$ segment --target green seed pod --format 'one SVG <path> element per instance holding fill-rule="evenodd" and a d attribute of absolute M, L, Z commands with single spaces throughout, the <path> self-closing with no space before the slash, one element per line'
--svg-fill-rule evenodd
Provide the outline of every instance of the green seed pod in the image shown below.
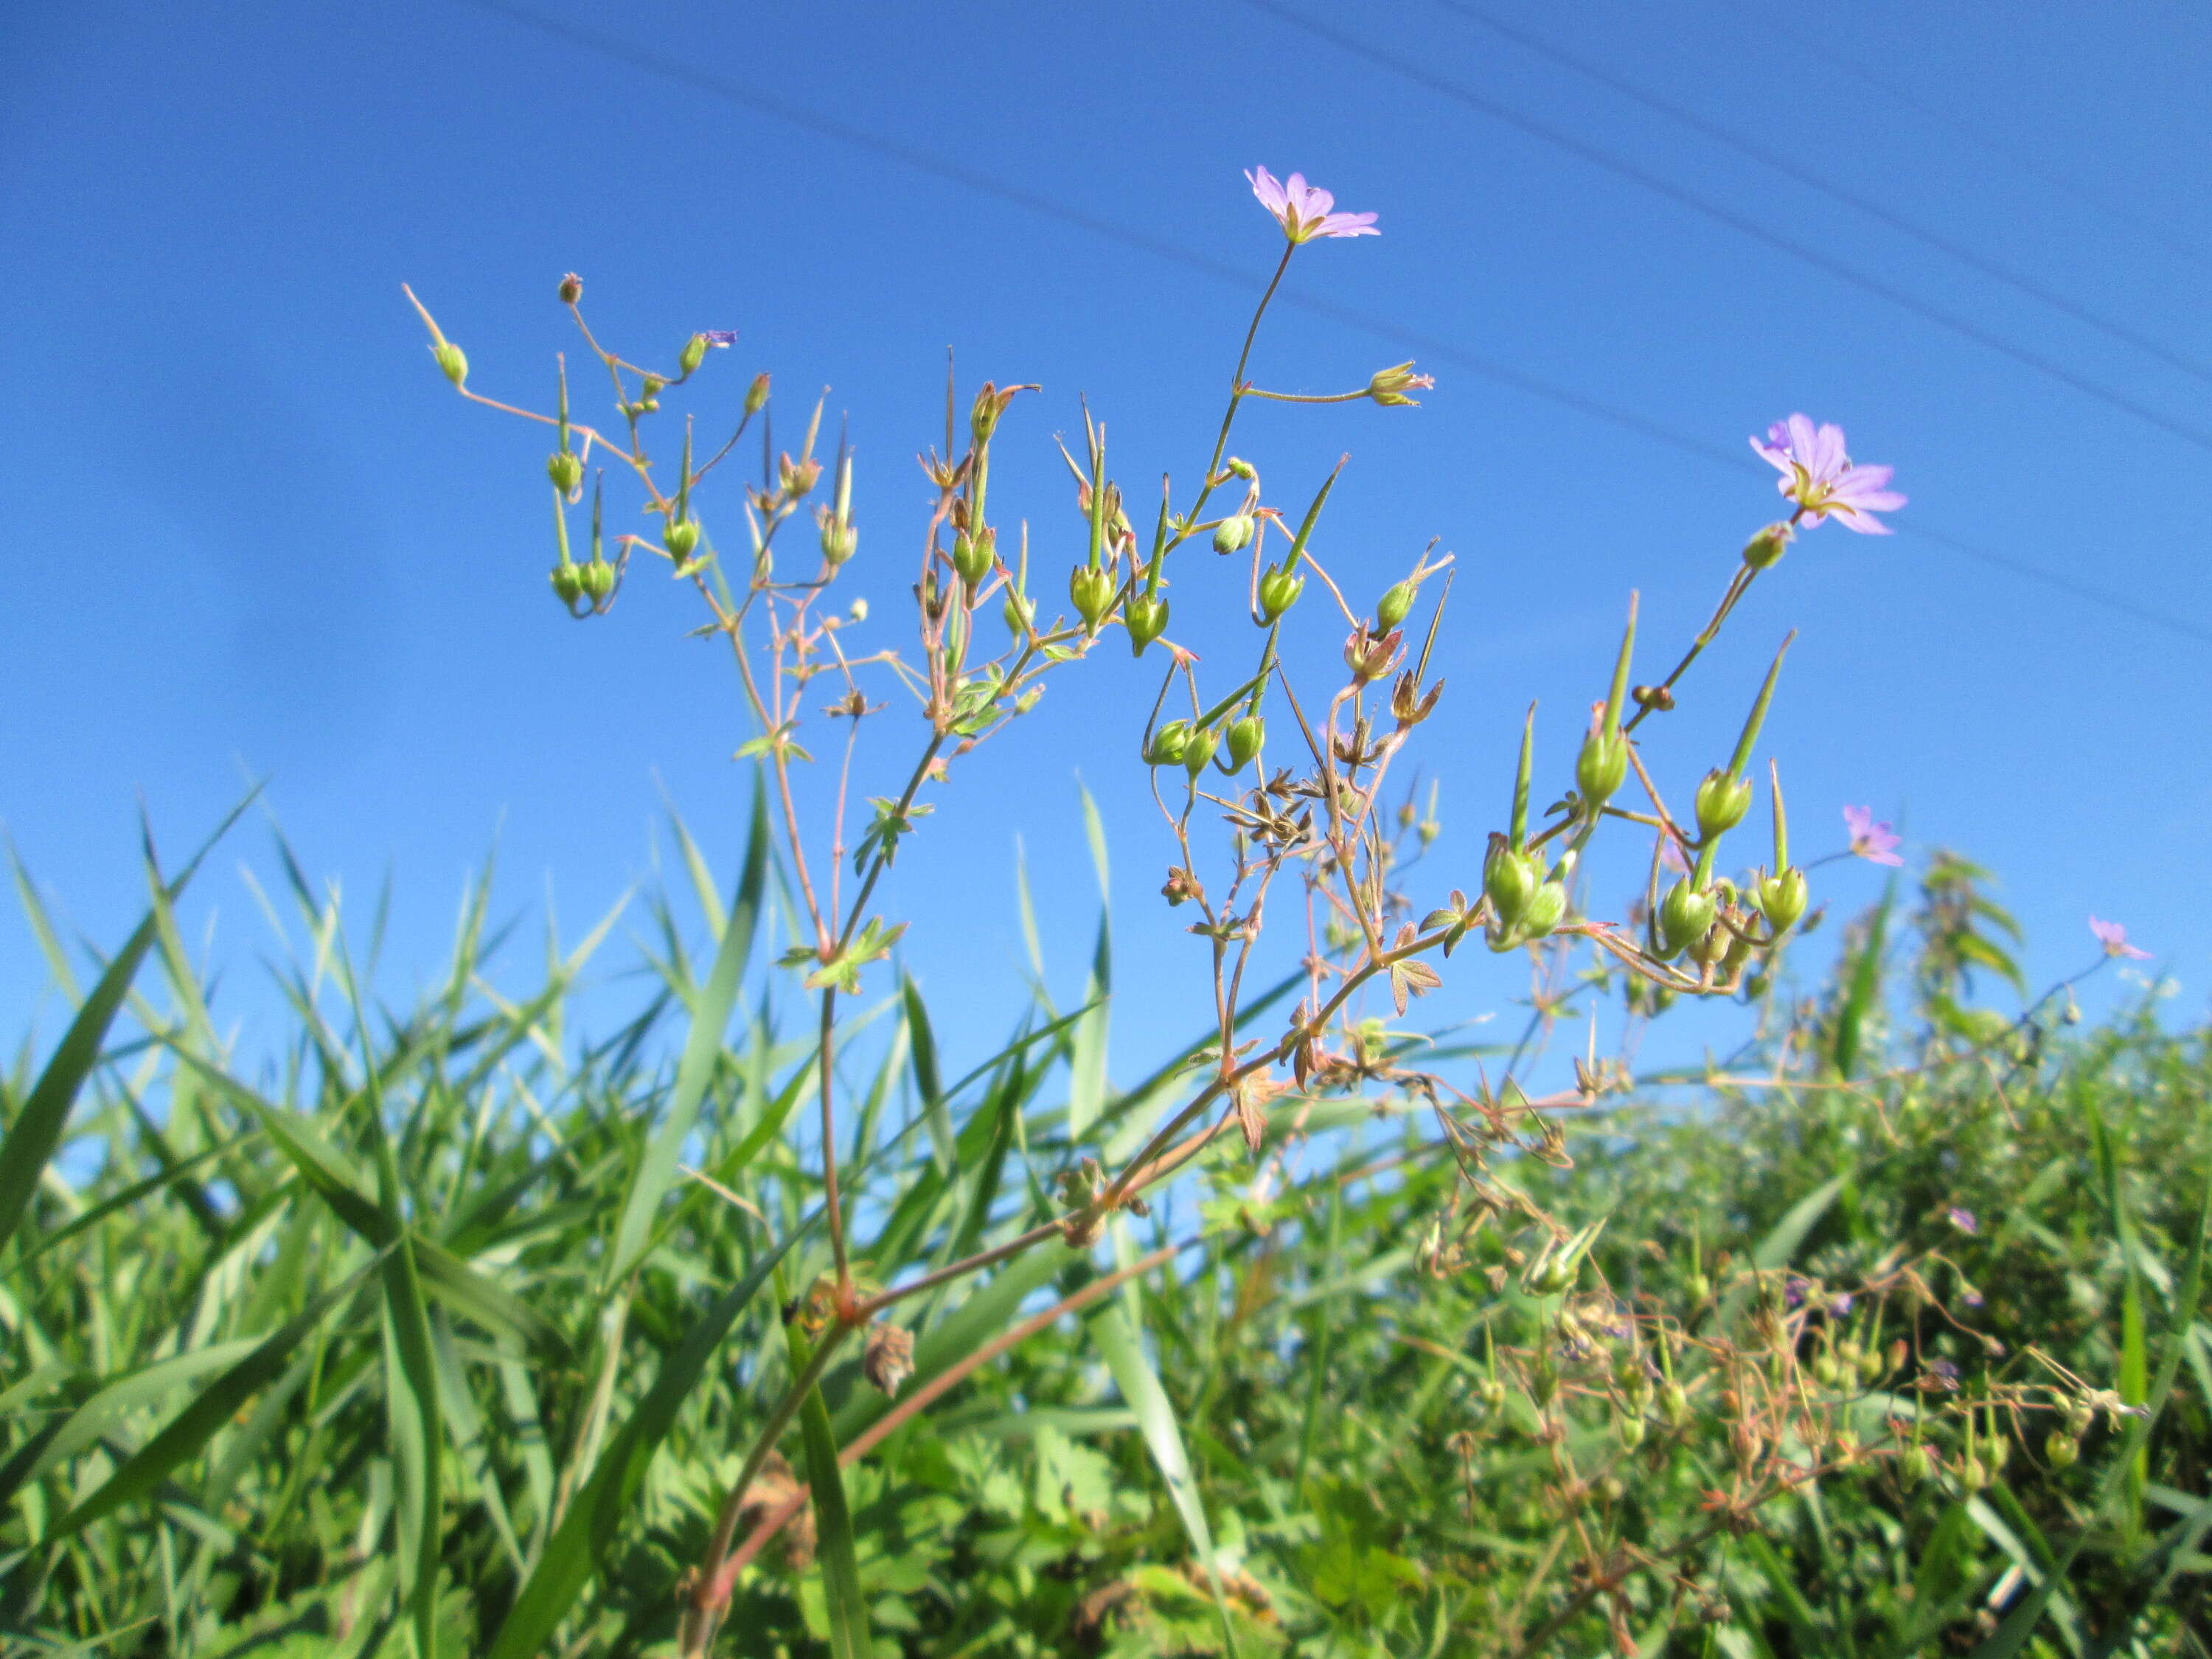
<path fill-rule="evenodd" d="M 1194 780 L 1212 759 L 1218 742 L 1218 735 L 1212 728 L 1200 727 L 1190 731 L 1184 744 L 1183 764 Z"/>
<path fill-rule="evenodd" d="M 2045 1457 L 2054 1469 L 2065 1469 L 2078 1461 L 2080 1455 L 2079 1440 L 2062 1429 L 2054 1429 L 2045 1441 Z"/>
<path fill-rule="evenodd" d="M 1155 730 L 1150 743 L 1142 754 L 1142 757 L 1150 766 L 1159 767 L 1183 763 L 1192 733 L 1188 721 L 1178 719 L 1170 720 Z"/>
<path fill-rule="evenodd" d="M 465 356 L 460 348 L 448 342 L 441 342 L 432 347 L 433 356 L 441 371 L 457 389 L 463 388 L 468 372 L 468 364 Z"/>
<path fill-rule="evenodd" d="M 857 528 L 848 522 L 833 517 L 823 520 L 819 545 L 825 562 L 833 568 L 840 566 L 853 557 L 857 549 Z"/>
<path fill-rule="evenodd" d="M 558 286 L 557 295 L 562 303 L 573 306 L 580 301 L 583 289 L 582 279 L 576 274 L 572 272 L 565 275 Z"/>
<path fill-rule="evenodd" d="M 589 563 L 579 568 L 580 579 L 585 591 L 595 602 L 605 599 L 613 592 L 617 580 L 617 573 L 614 566 L 595 557 Z"/>
<path fill-rule="evenodd" d="M 1692 1272 L 1685 1281 L 1685 1288 L 1693 1304 L 1703 1304 L 1712 1294 L 1712 1285 L 1709 1276 L 1702 1272 Z"/>
<path fill-rule="evenodd" d="M 1218 554 L 1227 555 L 1240 551 L 1251 542 L 1255 528 L 1255 520 L 1248 514 L 1238 514 L 1224 518 L 1217 526 L 1212 537 L 1212 545 Z"/>
<path fill-rule="evenodd" d="M 1897 1468 L 1900 1478 L 1908 1486 L 1917 1486 L 1927 1480 L 1933 1470 L 1933 1460 L 1924 1445 L 1916 1443 L 1906 1447 L 1897 1460 Z"/>
<path fill-rule="evenodd" d="M 1567 907 L 1567 894 L 1564 884 L 1555 879 L 1538 886 L 1530 899 L 1521 925 L 1528 938 L 1534 939 L 1547 937 L 1565 917 Z"/>
<path fill-rule="evenodd" d="M 1484 890 L 1500 923 L 1510 928 L 1519 924 L 1539 884 L 1527 856 L 1512 851 L 1504 836 L 1492 834 L 1485 870 Z"/>
<path fill-rule="evenodd" d="M 1133 655 L 1141 656 L 1147 647 L 1164 632 L 1169 620 L 1169 604 L 1164 599 L 1139 592 L 1133 596 L 1125 606 L 1123 621 L 1128 634 Z"/>
<path fill-rule="evenodd" d="M 1228 773 L 1233 774 L 1240 770 L 1259 753 L 1264 743 L 1264 720 L 1257 715 L 1247 714 L 1235 720 L 1228 729 L 1225 744 Z"/>
<path fill-rule="evenodd" d="M 1272 568 L 1263 574 L 1259 583 L 1258 595 L 1261 614 L 1265 623 L 1273 623 L 1295 605 L 1304 586 L 1304 578 L 1291 575 L 1287 569 Z"/>
<path fill-rule="evenodd" d="M 1809 902 L 1808 886 L 1803 872 L 1795 866 L 1784 869 L 1778 875 L 1765 878 L 1759 884 L 1758 896 L 1759 908 L 1772 931 L 1778 934 L 1787 930 L 1802 916 Z"/>
<path fill-rule="evenodd" d="M 1249 483 L 1256 478 L 1256 471 L 1249 463 L 1237 457 L 1231 456 L 1224 464 L 1224 470 L 1231 475 Z"/>
<path fill-rule="evenodd" d="M 1679 1425 L 1686 1420 L 1689 1414 L 1689 1404 L 1686 1394 L 1680 1385 L 1670 1378 L 1661 1384 L 1657 1397 L 1661 1413 L 1671 1425 Z"/>
<path fill-rule="evenodd" d="M 1697 789 L 1693 804 L 1700 839 L 1708 841 L 1735 827 L 1747 815 L 1753 799 L 1753 787 L 1748 780 L 1732 777 L 1727 771 L 1717 769 L 1708 773 Z"/>
<path fill-rule="evenodd" d="M 1002 607 L 1002 618 L 1008 631 L 1018 637 L 1025 637 L 1034 622 L 1036 602 L 1016 592 L 1010 587 Z"/>
<path fill-rule="evenodd" d="M 549 479 L 563 497 L 574 500 L 579 491 L 583 473 L 583 465 L 580 458 L 572 452 L 557 452 L 548 458 L 547 469 Z"/>
<path fill-rule="evenodd" d="M 1642 1443 L 1645 1437 L 1646 1426 L 1644 1419 L 1639 1415 L 1620 1415 L 1615 1420 L 1615 1431 L 1620 1443 L 1625 1450 L 1634 1450 Z"/>
<path fill-rule="evenodd" d="M 1660 941 L 1663 955 L 1671 957 L 1702 939 L 1712 927 L 1717 908 L 1712 896 L 1692 887 L 1687 878 L 1679 878 L 1662 902 L 1659 920 Z"/>
<path fill-rule="evenodd" d="M 678 359 L 679 370 L 687 376 L 696 370 L 702 362 L 708 347 L 708 341 L 703 334 L 694 334 L 686 342 L 681 349 Z"/>
<path fill-rule="evenodd" d="M 1877 1380 L 1882 1374 L 1884 1367 L 1881 1355 L 1875 1350 L 1865 1350 L 1858 1355 L 1855 1362 L 1856 1370 L 1862 1382 L 1869 1384 Z"/>
<path fill-rule="evenodd" d="M 550 582 L 556 598 L 565 605 L 572 608 L 576 599 L 583 595 L 584 588 L 581 569 L 574 564 L 565 562 L 553 568 L 550 574 Z"/>
<path fill-rule="evenodd" d="M 700 531 L 696 520 L 672 520 L 664 528 L 663 548 L 679 568 L 688 562 L 700 542 Z"/>
<path fill-rule="evenodd" d="M 1823 1351 L 1814 1360 L 1811 1368 L 1814 1380 L 1826 1388 L 1834 1388 L 1843 1374 L 1835 1357 Z"/>
<path fill-rule="evenodd" d="M 987 526 L 971 534 L 963 532 L 957 535 L 951 557 L 954 568 L 963 582 L 971 591 L 980 587 L 988 577 L 995 560 L 995 530 Z"/>
<path fill-rule="evenodd" d="M 1112 606 L 1118 586 L 1110 570 L 1079 565 L 1071 572 L 1070 590 L 1072 602 L 1088 629 L 1094 632 Z"/>
<path fill-rule="evenodd" d="M 1403 580 L 1389 588 L 1377 602 L 1376 617 L 1381 632 L 1387 633 L 1397 629 L 1411 611 L 1418 592 L 1417 585 L 1410 580 Z"/>
<path fill-rule="evenodd" d="M 1577 760 L 1577 781 L 1587 813 L 1592 816 L 1623 786 L 1628 768 L 1627 738 L 1616 729 L 1608 732 L 1601 726 L 1589 732 Z"/>
<path fill-rule="evenodd" d="M 744 403 L 744 412 L 748 417 L 757 413 L 768 403 L 770 392 L 771 377 L 768 373 L 763 372 L 756 376 L 749 386 Z"/>
<path fill-rule="evenodd" d="M 1978 1458 L 1970 1457 L 1962 1461 L 1957 1472 L 1961 1486 L 1968 1495 L 1977 1494 L 1989 1485 L 1991 1478 L 1988 1470 Z"/>
<path fill-rule="evenodd" d="M 1779 561 L 1795 534 L 1787 523 L 1777 522 L 1762 528 L 1747 544 L 1742 550 L 1742 562 L 1753 570 L 1765 570 Z"/>

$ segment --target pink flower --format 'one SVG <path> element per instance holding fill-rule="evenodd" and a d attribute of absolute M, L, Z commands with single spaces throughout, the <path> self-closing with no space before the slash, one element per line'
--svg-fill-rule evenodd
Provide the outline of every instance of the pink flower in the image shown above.
<path fill-rule="evenodd" d="M 1341 238 L 1380 234 L 1375 228 L 1376 213 L 1352 214 L 1333 212 L 1334 198 L 1330 192 L 1308 185 L 1300 173 L 1292 173 L 1286 185 L 1279 181 L 1263 167 L 1246 172 L 1256 198 L 1277 220 L 1293 246 L 1319 238 Z"/>
<path fill-rule="evenodd" d="M 2101 921 L 2093 915 L 2088 919 L 2089 929 L 2101 943 L 2106 956 L 2147 960 L 2151 953 L 2128 943 L 2126 928 L 2120 923 Z"/>
<path fill-rule="evenodd" d="M 1894 471 L 1889 466 L 1855 466 L 1845 452 L 1842 428 L 1832 424 L 1817 426 L 1803 413 L 1793 413 L 1786 421 L 1770 427 L 1765 443 L 1755 437 L 1749 441 L 1755 452 L 1782 472 L 1778 490 L 1797 504 L 1800 518 L 1809 526 L 1816 526 L 1831 514 L 1852 531 L 1871 534 L 1893 533 L 1873 514 L 1904 507 L 1908 498 L 1886 489 Z"/>
<path fill-rule="evenodd" d="M 1850 852 L 1870 862 L 1890 866 L 1901 866 L 1902 860 L 1894 849 L 1901 844 L 1901 838 L 1887 822 L 1876 822 L 1869 807 L 1847 806 L 1842 809 L 1850 837 Z"/>
<path fill-rule="evenodd" d="M 1961 1206 L 1953 1206 L 1947 1210 L 1947 1216 L 1951 1224 L 1960 1231 L 1971 1235 L 1978 1233 L 1978 1219 L 1972 1212 Z"/>

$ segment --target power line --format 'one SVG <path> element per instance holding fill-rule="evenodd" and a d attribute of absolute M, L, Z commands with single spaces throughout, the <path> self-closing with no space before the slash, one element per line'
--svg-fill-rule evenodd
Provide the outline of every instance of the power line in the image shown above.
<path fill-rule="evenodd" d="M 617 39 L 539 15 L 501 0 L 467 0 L 479 9 L 588 52 L 875 155 L 1251 293 L 1259 286 L 1251 272 L 937 155 L 673 59 L 641 51 Z M 1277 301 L 1523 393 L 1735 471 L 1765 473 L 1742 453 L 1480 356 L 1456 344 L 1286 287 Z M 1900 529 L 1977 561 L 2033 580 L 2204 645 L 2212 646 L 2212 630 L 2031 563 L 1908 520 Z"/>
<path fill-rule="evenodd" d="M 2059 382 L 2212 453 L 2212 434 L 2002 338 L 1966 318 L 1922 301 L 1908 292 L 1781 234 L 1560 129 L 1551 126 L 1423 66 L 1394 56 L 1274 0 L 1244 0 L 1244 3 L 1352 55 L 1630 180 L 1759 242 Z"/>
<path fill-rule="evenodd" d="M 1535 54 L 1595 82 L 1618 94 L 1964 264 L 1980 274 L 2199 380 L 2212 383 L 2212 369 L 2154 338 L 2066 296 L 1899 213 L 1879 202 L 1803 167 L 1788 157 L 1758 145 L 1692 112 L 1462 0 L 1435 0 L 1444 10 L 1486 28 Z"/>
<path fill-rule="evenodd" d="M 1832 38 L 1823 37 L 1818 53 L 1821 69 L 1839 69 L 1853 76 L 1898 105 L 1963 143 L 1995 156 L 2046 188 L 2065 195 L 2117 224 L 2122 225 L 2175 255 L 2202 266 L 2212 264 L 2203 246 L 2172 235 L 2155 221 L 2099 196 L 2019 150 L 1993 141 L 1982 131 L 1919 99 L 1858 58 L 1837 50 Z M 1774 14 L 1762 6 L 1760 20 L 1771 24 Z"/>

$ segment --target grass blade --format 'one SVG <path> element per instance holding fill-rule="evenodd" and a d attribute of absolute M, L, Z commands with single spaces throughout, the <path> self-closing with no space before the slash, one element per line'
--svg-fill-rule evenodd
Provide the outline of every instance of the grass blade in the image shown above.
<path fill-rule="evenodd" d="M 701 1106 L 723 1049 L 723 1036 L 744 974 L 766 889 L 770 844 L 765 793 L 756 785 L 747 848 L 734 907 L 721 933 L 713 970 L 695 1006 L 667 1114 L 647 1146 L 624 1205 L 611 1261 L 610 1284 L 626 1279 L 649 1250 L 658 1206 L 677 1177 L 684 1146 L 694 1129 Z"/>
<path fill-rule="evenodd" d="M 1141 1433 L 1206 1577 L 1220 1620 L 1228 1652 L 1233 1656 L 1238 1652 L 1235 1632 L 1219 1583 L 1210 1526 L 1198 1491 L 1175 1409 L 1143 1349 L 1127 1288 L 1089 1322 L 1088 1329 L 1127 1405 L 1135 1413 Z"/>
<path fill-rule="evenodd" d="M 137 972 L 159 936 L 161 908 L 179 896 L 203 859 L 254 798 L 251 795 L 234 807 L 149 913 L 95 983 L 0 1143 L 0 1249 L 4 1247 L 27 1212 L 44 1171 L 58 1146 L 76 1096 L 96 1064 L 109 1027 L 125 1000 Z"/>
<path fill-rule="evenodd" d="M 819 1540 L 817 1557 L 822 1573 L 834 1659 L 871 1659 L 873 1650 L 866 1606 L 860 1589 L 853 1523 L 839 1463 L 837 1444 L 818 1384 L 810 1389 L 799 1411 L 801 1432 Z M 794 1375 L 804 1372 L 814 1355 L 793 1321 L 785 1326 Z"/>
<path fill-rule="evenodd" d="M 602 1453 L 588 1480 L 568 1505 L 527 1581 L 524 1583 L 489 1650 L 488 1659 L 538 1659 L 579 1596 L 595 1579 L 623 1520 L 632 1510 L 649 1464 L 732 1326 L 800 1234 L 796 1233 L 756 1263 L 742 1281 L 714 1302 L 664 1361 L 651 1388 Z"/>
<path fill-rule="evenodd" d="M 219 1377 L 150 1441 L 123 1462 L 102 1486 L 58 1522 L 47 1542 L 69 1535 L 151 1492 L 169 1474 L 189 1461 L 243 1408 L 247 1401 L 289 1365 L 292 1352 L 336 1304 L 354 1292 L 371 1269 L 365 1267 L 342 1284 L 325 1291 Z"/>

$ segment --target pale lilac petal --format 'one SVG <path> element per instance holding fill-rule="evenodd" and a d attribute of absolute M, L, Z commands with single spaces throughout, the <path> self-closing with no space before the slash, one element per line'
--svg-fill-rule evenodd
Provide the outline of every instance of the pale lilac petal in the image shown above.
<path fill-rule="evenodd" d="M 1832 516 L 1846 528 L 1861 534 L 1875 535 L 1891 535 L 1894 533 L 1893 529 L 1869 514 L 1861 511 L 1846 503 L 1838 503 L 1828 516 Z"/>
<path fill-rule="evenodd" d="M 1816 456 L 1818 441 L 1817 430 L 1810 417 L 1801 412 L 1796 412 L 1789 416 L 1787 424 L 1790 440 L 1790 448 L 1793 459 L 1811 471 Z"/>
<path fill-rule="evenodd" d="M 2093 915 L 2087 920 L 2090 929 L 2109 955 L 2136 959 L 2147 959 L 2150 953 L 2129 943 L 2125 927 L 2117 922 L 2103 921 Z"/>
<path fill-rule="evenodd" d="M 1791 470 L 1791 464 L 1786 449 L 1778 446 L 1786 440 L 1786 432 L 1778 441 L 1763 443 L 1756 435 L 1747 441 L 1755 453 L 1785 475 L 1785 484 Z M 1773 441 L 1779 428 L 1770 428 L 1769 438 Z"/>
<path fill-rule="evenodd" d="M 1356 237 L 1361 235 L 1380 235 L 1374 222 L 1379 215 L 1371 212 L 1361 214 L 1330 214 L 1322 220 L 1315 234 L 1332 238 Z"/>
<path fill-rule="evenodd" d="M 1279 220 L 1284 217 L 1288 207 L 1288 199 L 1284 187 L 1266 167 L 1261 167 L 1247 173 L 1255 196 L 1265 208 Z"/>

